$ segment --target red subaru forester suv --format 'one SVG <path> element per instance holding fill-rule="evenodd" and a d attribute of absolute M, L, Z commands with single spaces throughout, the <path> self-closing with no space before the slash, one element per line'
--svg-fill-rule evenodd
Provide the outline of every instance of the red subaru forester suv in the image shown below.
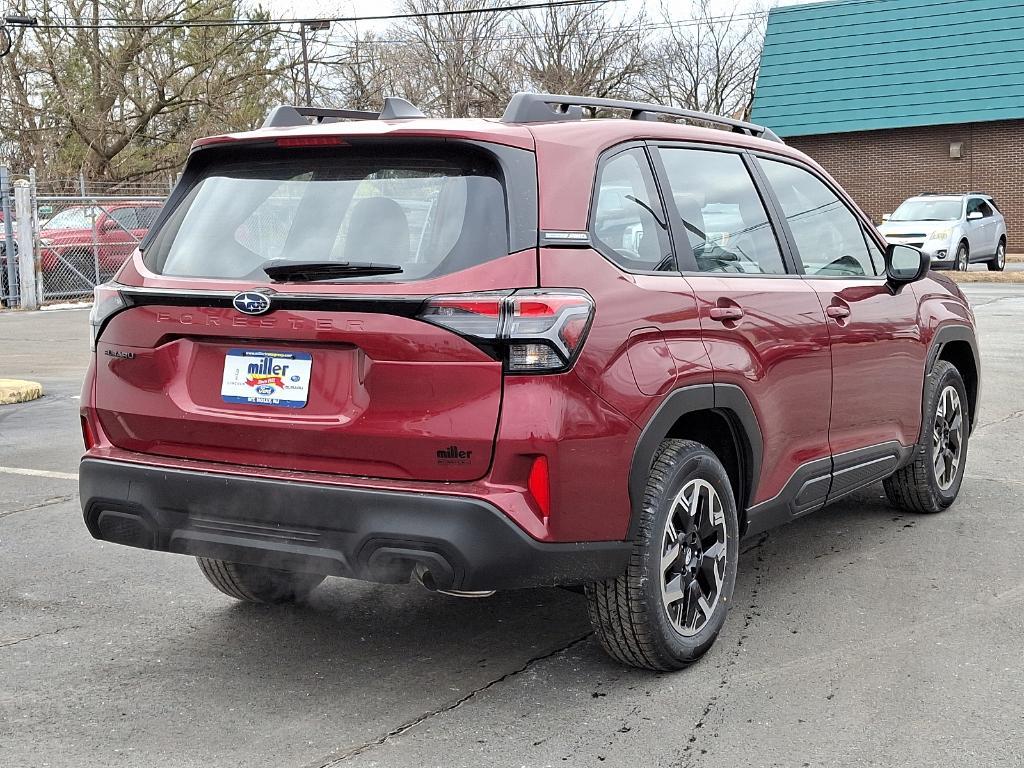
<path fill-rule="evenodd" d="M 399 584 L 413 577 L 429 588 L 462 595 L 544 585 L 583 586 L 596 634 L 612 657 L 639 667 L 676 670 L 707 651 L 723 625 L 737 574 L 740 541 L 881 480 L 894 505 L 934 513 L 953 504 L 961 485 L 980 384 L 973 315 L 962 293 L 913 248 L 886 244 L 869 220 L 819 166 L 759 125 L 644 103 L 518 93 L 501 119 L 428 120 L 403 99 L 388 99 L 381 113 L 278 106 L 260 130 L 198 140 L 178 185 L 139 249 L 112 282 L 99 287 L 91 320 L 95 354 L 82 397 L 81 496 L 86 525 L 96 539 L 195 556 L 208 580 L 231 597 L 262 603 L 302 599 L 328 575 Z M 582 119 L 595 112 L 632 119 Z"/>

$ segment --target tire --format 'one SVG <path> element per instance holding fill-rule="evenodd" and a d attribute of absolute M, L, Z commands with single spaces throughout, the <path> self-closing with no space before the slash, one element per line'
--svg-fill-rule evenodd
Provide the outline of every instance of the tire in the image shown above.
<path fill-rule="evenodd" d="M 303 601 L 325 579 L 323 575 L 280 570 L 201 557 L 196 557 L 199 568 L 210 583 L 223 593 L 238 600 L 255 603 L 277 604 Z"/>
<path fill-rule="evenodd" d="M 626 572 L 615 578 L 585 585 L 590 620 L 603 649 L 613 658 L 626 665 L 661 671 L 679 670 L 698 660 L 712 645 L 723 626 L 735 583 L 738 559 L 738 518 L 730 481 L 719 459 L 707 447 L 689 440 L 669 439 L 662 443 L 655 457 L 644 494 L 639 526 Z M 695 522 L 696 539 L 685 530 Z M 681 595 L 677 601 L 671 601 L 671 594 Z M 686 514 L 696 506 L 697 515 Z M 701 596 L 691 589 L 696 583 Z"/>
<path fill-rule="evenodd" d="M 1003 271 L 1005 267 L 1006 257 L 1006 241 L 1000 238 L 995 257 L 987 263 L 987 266 L 990 271 Z"/>
<path fill-rule="evenodd" d="M 962 378 L 957 368 L 947 361 L 940 360 L 935 363 L 926 383 L 925 392 L 928 417 L 922 438 L 914 448 L 913 461 L 884 481 L 885 494 L 893 505 L 904 510 L 921 513 L 936 513 L 947 509 L 956 499 L 961 486 L 967 457 L 970 426 L 969 403 Z M 959 431 L 955 438 L 959 447 L 955 454 L 955 466 L 950 469 L 952 458 L 945 452 L 954 437 L 950 429 L 943 430 L 942 421 L 956 420 L 954 415 L 942 416 L 939 412 L 940 407 L 948 413 L 952 410 L 950 392 L 954 392 L 959 406 Z M 942 469 L 937 466 L 942 458 Z"/>
<path fill-rule="evenodd" d="M 969 270 L 970 261 L 969 248 L 966 242 L 962 242 L 957 249 L 954 265 L 954 269 L 957 271 L 963 271 L 965 272 Z"/>

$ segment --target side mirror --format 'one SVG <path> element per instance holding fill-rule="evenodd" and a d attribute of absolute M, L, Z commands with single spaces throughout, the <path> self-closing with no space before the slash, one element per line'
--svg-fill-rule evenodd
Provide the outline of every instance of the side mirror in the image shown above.
<path fill-rule="evenodd" d="M 921 280 L 929 271 L 931 259 L 928 254 L 914 247 L 898 244 L 890 244 L 886 251 L 885 257 L 887 277 L 890 283 L 897 286 Z"/>
<path fill-rule="evenodd" d="M 891 218 L 892 214 L 891 213 L 887 213 L 882 215 L 882 222 L 886 222 Z"/>
<path fill-rule="evenodd" d="M 119 227 L 118 222 L 113 219 L 107 218 L 109 219 L 104 220 L 101 226 L 101 231 L 106 232 L 110 232 Z"/>
<path fill-rule="evenodd" d="M 975 211 L 967 214 L 967 220 L 970 221 L 979 220 L 983 218 L 983 213 L 979 211 Z"/>

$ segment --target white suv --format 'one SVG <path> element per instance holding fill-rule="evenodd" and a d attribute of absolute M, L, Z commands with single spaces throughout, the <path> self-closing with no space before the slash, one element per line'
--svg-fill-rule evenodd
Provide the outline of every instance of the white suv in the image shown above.
<path fill-rule="evenodd" d="M 909 245 L 922 249 L 931 256 L 933 268 L 951 268 L 965 272 L 971 263 L 985 262 L 992 271 L 1002 271 L 1005 266 L 1007 237 L 1005 219 L 991 196 L 979 193 L 948 195 L 927 193 L 906 200 L 891 214 L 885 215 L 880 230 L 889 242 Z"/>

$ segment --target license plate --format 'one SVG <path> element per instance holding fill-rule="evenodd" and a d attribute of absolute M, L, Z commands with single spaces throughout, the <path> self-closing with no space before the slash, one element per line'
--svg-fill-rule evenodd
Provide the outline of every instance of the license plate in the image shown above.
<path fill-rule="evenodd" d="M 311 355 L 304 353 L 289 353 L 232 349 L 226 354 L 221 391 L 222 398 L 225 402 L 296 408 L 303 408 L 307 402 L 312 362 Z"/>

